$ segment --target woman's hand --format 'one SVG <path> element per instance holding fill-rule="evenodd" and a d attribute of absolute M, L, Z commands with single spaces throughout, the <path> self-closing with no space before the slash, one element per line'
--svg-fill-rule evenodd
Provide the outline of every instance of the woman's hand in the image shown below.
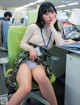
<path fill-rule="evenodd" d="M 50 26 L 53 26 L 56 22 L 58 18 L 58 17 L 56 13 L 53 19 L 50 24 Z"/>
<path fill-rule="evenodd" d="M 65 44 L 73 44 L 80 43 L 80 42 L 75 41 L 71 39 L 67 40 L 65 40 Z"/>
<path fill-rule="evenodd" d="M 30 47 L 30 52 L 29 50 L 30 54 L 30 60 L 34 62 L 34 61 L 37 57 L 38 56 L 37 53 L 33 47 Z"/>

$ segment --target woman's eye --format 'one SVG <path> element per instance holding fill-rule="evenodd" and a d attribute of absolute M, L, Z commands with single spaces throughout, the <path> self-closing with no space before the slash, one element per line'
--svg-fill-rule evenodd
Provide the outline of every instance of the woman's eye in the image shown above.
<path fill-rule="evenodd" d="M 53 14 L 56 12 L 52 11 L 50 12 Z"/>
<path fill-rule="evenodd" d="M 50 13 L 45 13 L 45 15 L 48 15 Z"/>
<path fill-rule="evenodd" d="M 55 12 L 56 11 L 52 11 L 50 12 L 46 12 L 45 15 L 49 15 L 49 13 L 54 14 Z"/>

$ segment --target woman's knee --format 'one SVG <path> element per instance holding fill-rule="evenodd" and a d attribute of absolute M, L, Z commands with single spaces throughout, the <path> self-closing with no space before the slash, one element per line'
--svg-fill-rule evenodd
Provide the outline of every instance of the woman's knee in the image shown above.
<path fill-rule="evenodd" d="M 30 85 L 23 85 L 18 88 L 20 89 L 22 93 L 27 94 L 29 94 L 31 92 L 32 88 L 32 86 Z"/>

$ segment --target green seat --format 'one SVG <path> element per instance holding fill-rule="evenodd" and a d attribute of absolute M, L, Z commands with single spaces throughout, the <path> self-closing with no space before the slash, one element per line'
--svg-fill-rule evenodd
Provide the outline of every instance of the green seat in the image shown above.
<path fill-rule="evenodd" d="M 19 54 L 21 53 L 22 49 L 20 47 L 20 42 L 27 28 L 26 26 L 19 26 L 21 27 L 13 26 L 15 27 L 11 27 L 8 32 L 8 53 L 9 63 L 12 68 L 13 68 L 15 62 Z"/>
<path fill-rule="evenodd" d="M 20 42 L 27 28 L 26 26 L 13 26 L 15 27 L 11 27 L 8 32 L 8 54 L 9 62 L 11 69 L 14 67 L 14 64 L 17 58 L 22 51 L 23 51 L 20 47 Z M 48 102 L 40 96 L 35 94 L 33 91 L 34 90 L 35 92 L 37 88 L 39 90 L 37 83 L 36 83 L 33 81 L 32 87 L 33 86 L 32 90 L 28 96 L 26 98 L 32 97 L 36 99 L 44 104 L 48 104 Z M 53 73 L 50 78 L 51 83 L 53 83 L 55 81 L 55 77 Z M 23 104 L 24 105 L 26 103 L 26 99 L 24 99 Z"/>

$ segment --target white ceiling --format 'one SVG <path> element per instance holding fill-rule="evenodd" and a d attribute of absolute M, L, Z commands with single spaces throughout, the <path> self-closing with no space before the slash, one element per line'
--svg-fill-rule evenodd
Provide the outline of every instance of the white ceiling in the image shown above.
<path fill-rule="evenodd" d="M 0 8 L 3 9 L 7 9 L 16 8 L 21 6 L 26 5 L 32 2 L 35 2 L 37 0 L 0 0 Z M 69 6 L 61 8 L 62 9 L 67 9 L 80 8 L 80 0 L 45 0 L 48 1 L 52 2 L 55 6 L 62 5 L 75 2 L 79 2 L 79 4 L 75 6 Z M 31 9 L 36 8 L 38 7 L 36 6 L 40 4 L 38 4 L 33 6 L 30 6 L 30 8 L 33 8 Z"/>

